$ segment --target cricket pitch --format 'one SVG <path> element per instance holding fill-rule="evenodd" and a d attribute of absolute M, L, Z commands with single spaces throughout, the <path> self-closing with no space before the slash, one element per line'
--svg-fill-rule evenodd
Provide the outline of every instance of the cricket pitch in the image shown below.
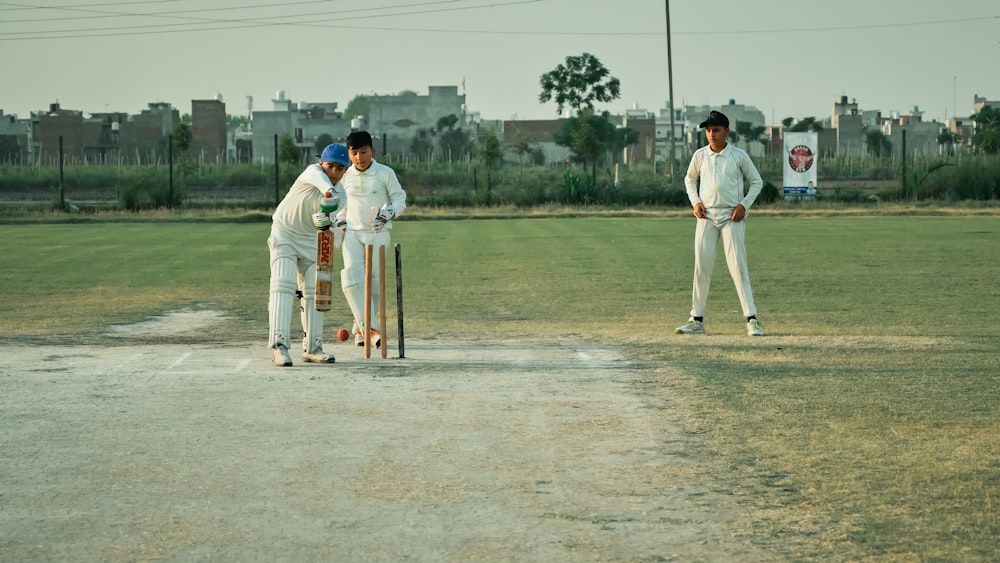
<path fill-rule="evenodd" d="M 455 342 L 406 340 L 406 359 L 380 358 L 365 359 L 354 343 L 328 343 L 338 362 L 331 365 L 303 364 L 293 352 L 294 368 L 273 367 L 263 341 L 224 345 L 148 344 L 166 328 L 155 323 L 112 332 L 106 345 L 6 346 L 0 400 L 0 560 L 144 561 L 148 560 L 289 561 L 485 561 L 596 560 L 761 561 L 770 559 L 749 544 L 750 515 L 698 465 L 699 442 L 677 429 L 676 398 L 642 391 L 641 382 L 670 368 L 627 362 L 615 347 L 558 345 L 526 342 Z M 140 346 L 129 339 L 138 333 L 145 338 Z"/>

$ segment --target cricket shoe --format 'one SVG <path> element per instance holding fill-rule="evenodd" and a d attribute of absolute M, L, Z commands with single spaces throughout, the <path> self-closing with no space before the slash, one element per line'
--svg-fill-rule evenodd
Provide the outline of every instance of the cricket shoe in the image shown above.
<path fill-rule="evenodd" d="M 381 340 L 378 331 L 372 330 L 371 333 L 371 341 L 372 345 L 376 348 L 380 348 Z M 362 334 L 363 333 L 359 332 L 355 334 L 355 342 L 358 347 L 364 347 L 364 339 Z"/>
<path fill-rule="evenodd" d="M 282 344 L 277 344 L 272 350 L 273 357 L 275 366 L 282 367 L 288 367 L 293 365 L 291 357 L 286 346 Z"/>
<path fill-rule="evenodd" d="M 302 356 L 302 360 L 307 363 L 335 363 L 335 357 L 331 354 L 326 353 L 321 349 L 314 352 L 304 352 Z"/>
<path fill-rule="evenodd" d="M 702 322 L 691 319 L 676 329 L 674 333 L 681 334 L 706 334 L 706 331 Z"/>
<path fill-rule="evenodd" d="M 764 332 L 761 324 L 759 320 L 755 319 L 751 319 L 747 324 L 747 332 L 748 336 L 764 336 Z"/>

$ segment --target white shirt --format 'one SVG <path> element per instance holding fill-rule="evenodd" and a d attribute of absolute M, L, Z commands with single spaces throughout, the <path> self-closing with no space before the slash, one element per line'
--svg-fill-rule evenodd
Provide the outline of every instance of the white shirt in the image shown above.
<path fill-rule="evenodd" d="M 744 150 L 727 143 L 723 150 L 718 153 L 713 152 L 709 146 L 700 147 L 693 155 L 684 182 L 689 199 L 693 207 L 700 201 L 708 208 L 734 208 L 741 203 L 745 209 L 749 209 L 763 188 L 763 180 L 749 156 Z M 749 187 L 744 197 L 744 181 L 749 181 Z"/>
<path fill-rule="evenodd" d="M 395 216 L 399 216 L 405 208 L 406 195 L 398 180 L 394 171 L 388 166 L 378 163 L 373 159 L 369 167 L 364 171 L 359 171 L 352 165 L 346 172 L 341 181 L 347 199 L 342 201 L 341 209 L 337 214 L 337 218 L 346 218 L 348 230 L 374 232 L 374 213 L 371 208 L 380 208 L 385 204 L 390 204 L 394 210 Z M 384 226 L 383 230 L 392 228 L 391 221 Z"/>
<path fill-rule="evenodd" d="M 326 192 L 331 190 L 339 196 L 341 208 L 345 204 L 346 198 L 343 188 L 339 183 L 335 187 L 319 164 L 311 164 L 297 178 L 277 207 L 272 217 L 272 231 L 298 236 L 315 238 L 316 229 L 313 223 L 312 215 L 320 211 L 320 204 Z"/>

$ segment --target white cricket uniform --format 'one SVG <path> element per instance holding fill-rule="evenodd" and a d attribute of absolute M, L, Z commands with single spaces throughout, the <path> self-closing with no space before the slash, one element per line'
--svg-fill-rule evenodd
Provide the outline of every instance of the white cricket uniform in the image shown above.
<path fill-rule="evenodd" d="M 353 331 L 356 335 L 360 334 L 364 319 L 364 292 L 365 244 L 373 245 L 373 263 L 371 311 L 377 311 L 381 298 L 379 287 L 378 246 L 384 244 L 388 256 L 390 243 L 391 219 L 377 234 L 374 229 L 375 209 L 380 209 L 385 203 L 390 205 L 398 217 L 406 207 L 406 195 L 394 171 L 389 167 L 379 163 L 373 159 L 371 164 L 363 173 L 352 166 L 346 172 L 340 182 L 346 195 L 337 214 L 338 219 L 346 219 L 346 231 L 343 244 L 344 267 L 341 273 L 342 288 L 355 320 Z M 378 323 L 377 315 L 373 315 L 371 329 L 382 331 Z"/>
<path fill-rule="evenodd" d="M 346 198 L 339 183 L 335 187 L 319 164 L 311 164 L 299 175 L 273 213 L 271 231 L 267 242 L 270 250 L 269 338 L 268 347 L 273 348 L 280 343 L 290 349 L 291 318 L 295 291 L 300 289 L 303 295 L 300 310 L 304 334 L 303 351 L 309 353 L 322 352 L 323 314 L 315 310 L 315 265 L 317 249 L 317 233 L 312 216 L 320 210 L 320 204 L 326 192 L 333 191 L 343 203 Z"/>
<path fill-rule="evenodd" d="M 704 317 L 718 240 L 721 236 L 728 267 L 736 288 L 745 317 L 756 314 L 748 269 L 745 240 L 745 219 L 739 222 L 732 222 L 731 214 L 736 206 L 741 204 L 749 211 L 763 187 L 763 180 L 749 156 L 744 150 L 727 143 L 726 147 L 717 154 L 708 146 L 704 146 L 693 154 L 685 179 L 685 187 L 692 206 L 702 201 L 707 211 L 705 219 L 698 219 L 695 236 L 695 265 L 691 317 Z M 744 196 L 744 182 L 750 183 Z"/>

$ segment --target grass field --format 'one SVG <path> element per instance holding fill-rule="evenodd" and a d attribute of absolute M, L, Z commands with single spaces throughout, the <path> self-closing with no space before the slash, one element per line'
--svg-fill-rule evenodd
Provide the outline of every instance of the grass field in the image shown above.
<path fill-rule="evenodd" d="M 496 340 L 528 337 L 557 342 L 590 341 L 620 343 L 631 357 L 667 367 L 661 376 L 634 383 L 644 392 L 681 394 L 689 430 L 706 443 L 722 489 L 738 497 L 753 513 L 752 539 L 792 559 L 974 561 L 1000 560 L 1000 303 L 1000 263 L 996 260 L 1000 218 L 991 215 L 905 216 L 845 216 L 753 215 L 747 228 L 754 293 L 767 338 L 747 338 L 735 292 L 720 254 L 707 315 L 708 337 L 684 337 L 672 334 L 690 309 L 693 220 L 683 215 L 655 217 L 505 218 L 486 220 L 399 221 L 392 236 L 403 248 L 407 334 L 429 339 Z M 5 244 L 0 327 L 4 342 L 54 346 L 97 335 L 106 325 L 125 323 L 183 307 L 226 311 L 234 338 L 266 340 L 267 223 L 110 223 L 0 225 Z M 330 328 L 347 324 L 334 311 L 327 323 Z"/>

